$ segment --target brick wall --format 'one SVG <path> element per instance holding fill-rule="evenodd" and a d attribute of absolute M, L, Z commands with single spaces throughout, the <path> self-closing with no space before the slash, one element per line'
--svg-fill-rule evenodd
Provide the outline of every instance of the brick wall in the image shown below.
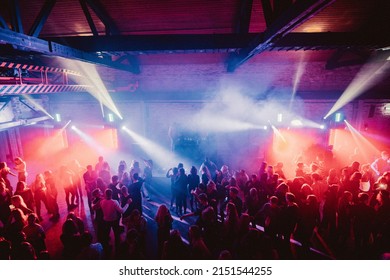
<path fill-rule="evenodd" d="M 206 102 L 201 100 L 190 101 L 176 100 L 169 101 L 163 100 L 155 101 L 123 101 L 116 103 L 125 120 L 117 123 L 119 127 L 125 124 L 129 127 L 136 130 L 139 134 L 151 140 L 169 150 L 171 144 L 168 131 L 173 122 L 177 122 L 187 129 L 193 126 L 194 117 L 205 107 Z M 199 148 L 200 153 L 195 164 L 199 164 L 199 162 L 206 153 L 212 154 L 219 162 L 230 161 L 232 166 L 239 167 L 243 157 L 253 157 L 251 164 L 260 162 L 265 154 L 271 133 L 263 131 L 259 133 L 254 130 L 223 133 L 216 133 L 209 139 L 212 143 L 208 142 Z M 389 100 L 366 100 L 364 101 L 353 101 L 341 109 L 346 119 L 359 130 L 378 133 L 382 140 L 388 136 L 390 127 L 389 116 L 383 116 L 381 109 Z M 93 124 L 103 122 L 99 104 L 94 101 L 75 102 L 67 101 L 68 102 L 52 103 L 52 113 L 61 113 L 64 119 L 70 117 L 74 123 L 81 122 Z M 297 114 L 306 119 L 321 123 L 323 117 L 334 104 L 335 100 L 298 100 L 293 108 L 297 110 Z M 118 129 L 118 136 L 121 148 L 137 152 L 131 144 L 131 140 Z M 289 100 L 280 102 L 281 107 L 288 107 Z M 261 107 L 267 107 L 267 103 L 263 101 L 258 101 Z M 199 135 L 203 138 L 208 133 Z M 197 152 L 192 150 L 192 155 Z"/>

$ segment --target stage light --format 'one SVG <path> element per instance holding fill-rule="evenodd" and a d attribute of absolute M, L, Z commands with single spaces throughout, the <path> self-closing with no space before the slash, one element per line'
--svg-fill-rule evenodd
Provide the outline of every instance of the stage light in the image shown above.
<path fill-rule="evenodd" d="M 374 59 L 362 66 L 359 72 L 345 90 L 340 97 L 325 116 L 328 117 L 365 92 L 380 81 L 386 77 L 386 73 L 388 73 L 388 69 L 390 65 L 385 59 L 382 54 L 382 59 L 383 63 L 378 63 L 378 57 L 374 57 Z"/>
<path fill-rule="evenodd" d="M 123 119 L 119 110 L 114 102 L 98 72 L 95 65 L 88 63 L 78 61 L 70 60 L 61 60 L 61 64 L 63 64 L 63 67 L 67 69 L 77 69 L 83 75 L 79 76 L 73 75 L 70 78 L 74 80 L 77 84 L 84 85 L 89 85 L 86 89 L 93 97 L 97 99 L 101 106 L 102 116 L 105 116 L 104 112 L 103 105 L 107 108 L 120 119 Z"/>
<path fill-rule="evenodd" d="M 279 129 L 278 129 L 273 125 L 271 125 L 271 127 L 275 135 L 281 139 L 285 144 L 286 142 L 286 140 L 281 133 Z"/>
<path fill-rule="evenodd" d="M 264 125 L 266 126 L 263 126 L 263 129 L 266 130 L 268 129 L 268 126 Z"/>
<path fill-rule="evenodd" d="M 95 131 L 81 129 L 75 126 L 72 126 L 73 131 L 79 136 L 81 140 L 99 154 L 104 156 L 109 150 L 113 150 L 117 148 L 116 139 L 117 138 L 115 129 L 103 130 L 93 130 Z"/>
<path fill-rule="evenodd" d="M 182 162 L 189 167 L 191 165 L 186 162 L 189 161 L 180 157 L 179 159 L 175 153 L 154 142 L 147 138 L 124 126 L 122 128 L 126 134 L 132 138 L 146 154 L 152 158 L 157 163 L 162 166 L 172 166 L 178 162 Z"/>
<path fill-rule="evenodd" d="M 303 124 L 301 120 L 295 119 L 291 121 L 291 125 L 294 126 L 303 126 Z"/>
<path fill-rule="evenodd" d="M 342 120 L 342 114 L 340 113 L 336 113 L 335 116 L 335 122 L 341 122 Z"/>
<path fill-rule="evenodd" d="M 289 111 L 291 111 L 293 107 L 295 99 L 295 98 L 298 88 L 299 85 L 306 66 L 306 63 L 304 62 L 305 58 L 305 52 L 301 52 L 300 54 L 301 54 L 299 63 L 297 66 L 297 67 L 293 81 L 293 86 L 290 100 L 289 107 Z"/>
<path fill-rule="evenodd" d="M 72 125 L 71 128 L 72 130 L 76 130 L 77 129 L 75 125 Z"/>
<path fill-rule="evenodd" d="M 385 115 L 390 115 L 390 103 L 389 103 L 385 105 L 382 110 L 382 114 Z"/>
<path fill-rule="evenodd" d="M 371 155 L 379 154 L 380 152 L 374 144 L 370 141 L 360 132 L 355 128 L 346 120 L 343 121 L 346 125 L 346 129 L 350 132 L 355 143 L 361 152 L 365 159 L 365 161 L 369 161 L 371 157 Z"/>
<path fill-rule="evenodd" d="M 277 118 L 277 122 L 280 122 L 278 123 L 282 122 L 283 118 L 283 114 L 282 113 L 278 113 Z"/>
<path fill-rule="evenodd" d="M 108 121 L 110 122 L 114 122 L 114 115 L 111 113 L 109 113 L 108 116 Z"/>
<path fill-rule="evenodd" d="M 36 111 L 40 111 L 52 119 L 54 119 L 54 117 L 44 108 L 42 104 L 40 104 L 40 100 L 37 99 L 37 100 L 33 98 L 26 94 L 21 95 L 23 96 L 24 100 L 21 100 L 22 104 L 23 103 L 30 108 L 31 108 Z"/>
<path fill-rule="evenodd" d="M 55 116 L 55 121 L 57 122 L 61 122 L 61 115 L 58 113 L 56 113 Z"/>
<path fill-rule="evenodd" d="M 320 125 L 320 129 L 325 129 L 325 125 Z"/>

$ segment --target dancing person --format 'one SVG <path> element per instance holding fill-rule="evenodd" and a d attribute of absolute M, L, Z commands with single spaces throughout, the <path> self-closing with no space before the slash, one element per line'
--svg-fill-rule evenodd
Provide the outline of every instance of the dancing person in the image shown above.
<path fill-rule="evenodd" d="M 112 190 L 112 198 L 115 200 L 119 201 L 119 196 L 121 191 L 119 185 L 120 185 L 119 178 L 117 175 L 113 175 L 115 176 L 112 176 L 110 184 L 109 183 L 108 188 Z"/>
<path fill-rule="evenodd" d="M 87 169 L 85 173 L 83 174 L 83 178 L 85 186 L 85 189 L 87 194 L 87 198 L 89 209 L 92 215 L 94 214 L 94 210 L 92 208 L 92 201 L 93 197 L 92 196 L 92 192 L 96 189 L 97 185 L 97 174 L 93 169 L 92 165 L 87 165 Z"/>
<path fill-rule="evenodd" d="M 218 169 L 217 165 L 213 162 L 212 162 L 207 156 L 199 169 L 200 170 L 202 170 L 203 166 L 206 166 L 209 171 L 209 172 L 211 176 L 211 180 L 215 180 L 214 179 L 216 175 L 216 172 Z"/>
<path fill-rule="evenodd" d="M 104 196 L 106 198 L 100 201 L 100 206 L 102 210 L 103 214 L 103 228 L 104 232 L 103 238 L 103 242 L 102 244 L 106 254 L 108 257 L 110 252 L 109 247 L 109 236 L 112 228 L 114 232 L 115 246 L 116 253 L 118 253 L 120 242 L 120 237 L 121 231 L 119 223 L 120 219 L 120 214 L 125 212 L 132 200 L 129 200 L 127 204 L 122 208 L 117 200 L 112 199 L 112 189 L 106 189 Z"/>
<path fill-rule="evenodd" d="M 206 165 L 204 165 L 201 170 L 201 182 L 205 185 L 207 185 L 210 180 L 212 180 L 211 175 Z"/>
<path fill-rule="evenodd" d="M 147 201 L 150 201 L 151 200 L 149 196 L 149 189 L 150 191 L 152 187 L 153 169 L 153 161 L 150 159 L 146 160 L 144 159 L 145 166 L 143 172 L 143 178 L 144 182 L 142 190 L 142 193 L 145 199 L 146 197 Z"/>
<path fill-rule="evenodd" d="M 99 172 L 97 173 L 99 178 L 101 178 L 107 187 L 111 182 L 111 178 L 112 178 L 109 165 L 107 162 L 104 162 Z"/>
<path fill-rule="evenodd" d="M 117 174 L 120 179 L 122 179 L 122 177 L 124 173 L 125 171 L 126 173 L 127 167 L 127 163 L 123 160 L 122 159 L 119 163 L 118 168 L 118 172 Z"/>
<path fill-rule="evenodd" d="M 131 164 L 129 173 L 131 182 L 132 184 L 134 180 L 134 174 L 138 173 L 136 174 L 140 175 L 141 173 L 141 169 L 138 161 L 134 160 L 133 160 Z"/>
<path fill-rule="evenodd" d="M 15 165 L 14 169 L 17 171 L 18 175 L 18 181 L 22 181 L 26 182 L 27 180 L 26 162 L 21 158 L 20 157 L 16 157 L 14 160 Z"/>
<path fill-rule="evenodd" d="M 85 168 L 81 166 L 78 160 L 77 159 L 73 159 L 75 160 L 72 160 L 69 166 L 69 168 L 72 172 L 72 178 L 76 194 L 76 204 L 80 203 L 84 203 L 83 202 L 82 195 L 83 197 L 82 190 L 82 186 L 81 173 L 82 175 L 85 171 Z"/>
<path fill-rule="evenodd" d="M 15 208 L 21 209 L 24 215 L 29 215 L 27 214 L 33 213 L 33 210 L 28 208 L 25 203 L 23 199 L 20 195 L 15 195 L 11 197 L 11 203 L 14 207 Z"/>
<path fill-rule="evenodd" d="M 178 216 L 182 216 L 184 211 L 184 214 L 186 214 L 187 206 L 187 191 L 188 179 L 185 173 L 184 167 L 179 169 L 179 174 L 175 181 L 176 197 L 176 213 Z"/>
<path fill-rule="evenodd" d="M 44 228 L 39 224 L 39 222 L 38 218 L 35 213 L 30 213 L 27 217 L 27 224 L 23 229 L 23 231 L 26 235 L 26 239 L 34 248 L 36 253 L 38 253 L 38 254 L 43 251 L 47 250 L 46 244 L 45 241 L 46 236 Z"/>
<path fill-rule="evenodd" d="M 51 171 L 49 170 L 48 170 L 44 172 L 44 178 L 46 185 L 47 190 L 46 195 L 48 205 L 51 210 L 53 216 L 49 219 L 54 222 L 58 221 L 60 217 L 58 204 L 57 201 L 58 192 L 56 187 L 55 180 Z"/>
<path fill-rule="evenodd" d="M 43 219 L 41 215 L 41 202 L 44 204 L 47 210 L 51 215 L 51 210 L 48 205 L 46 196 L 47 194 L 47 189 L 43 174 L 39 173 L 40 174 L 37 174 L 34 182 L 32 185 L 32 190 L 34 194 L 34 198 L 36 210 L 36 214 L 37 214 L 39 220 L 42 221 Z"/>
<path fill-rule="evenodd" d="M 27 184 L 23 181 L 19 181 L 16 186 L 16 190 L 14 194 L 15 195 L 20 195 L 23 199 L 27 207 L 28 208 L 32 210 L 36 209 L 35 208 L 34 198 L 33 193 L 31 189 L 27 187 Z"/>
<path fill-rule="evenodd" d="M 176 200 L 176 195 L 175 182 L 178 175 L 179 174 L 177 166 L 172 168 L 168 169 L 166 175 L 167 178 L 170 178 L 171 184 L 171 197 L 170 206 L 170 210 L 173 210 L 173 204 Z"/>
<path fill-rule="evenodd" d="M 60 169 L 59 177 L 60 183 L 62 186 L 65 192 L 65 198 L 67 206 L 67 207 L 69 211 L 77 207 L 75 203 L 76 195 L 76 191 L 73 184 L 73 179 L 72 172 L 65 166 L 61 166 Z"/>
<path fill-rule="evenodd" d="M 98 161 L 95 166 L 95 169 L 94 169 L 97 174 L 99 174 L 99 173 L 102 169 L 104 164 L 109 164 L 105 161 L 103 156 L 99 156 L 98 159 Z"/>
<path fill-rule="evenodd" d="M 130 215 L 131 213 L 134 209 L 132 202 L 132 200 L 131 196 L 128 191 L 128 187 L 126 186 L 122 186 L 121 189 L 120 200 L 120 204 L 122 208 L 127 204 L 129 204 L 128 208 L 122 214 L 122 224 L 126 227 L 127 231 L 129 229 L 129 225 Z"/>
<path fill-rule="evenodd" d="M 389 152 L 387 151 L 382 151 L 381 153 L 381 157 L 376 159 L 374 162 L 372 162 L 370 166 L 375 173 L 377 177 L 378 177 L 387 171 L 390 171 L 390 159 Z"/>
<path fill-rule="evenodd" d="M 200 182 L 200 178 L 198 174 L 197 174 L 198 172 L 195 166 L 192 166 L 190 170 L 190 175 L 189 173 L 187 177 L 188 185 L 188 191 L 190 198 L 190 203 L 191 211 L 193 212 L 195 208 L 194 207 L 194 197 L 192 193 L 196 189 Z"/>
<path fill-rule="evenodd" d="M 8 167 L 6 162 L 0 162 L 0 177 L 4 182 L 8 190 L 9 189 L 12 195 L 13 189 L 11 185 L 9 178 L 8 180 L 8 175 L 11 175 L 16 177 L 16 174 L 13 173 L 9 167 Z"/>
<path fill-rule="evenodd" d="M 138 209 L 141 214 L 143 213 L 142 204 L 142 197 L 141 190 L 143 183 L 143 182 L 142 178 L 140 178 L 138 173 L 135 173 L 133 176 L 133 182 L 129 187 L 129 193 L 132 199 L 132 205 L 133 209 Z"/>
<path fill-rule="evenodd" d="M 158 257 L 161 258 L 164 243 L 168 240 L 170 232 L 172 228 L 173 219 L 169 211 L 169 210 L 165 204 L 161 204 L 163 205 L 160 205 L 157 211 L 155 218 L 155 220 L 157 224 L 157 230 L 158 252 Z"/>

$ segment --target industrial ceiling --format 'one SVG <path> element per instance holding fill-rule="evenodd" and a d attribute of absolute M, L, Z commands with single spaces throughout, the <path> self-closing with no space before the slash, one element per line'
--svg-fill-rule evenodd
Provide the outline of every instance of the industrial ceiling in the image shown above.
<path fill-rule="evenodd" d="M 366 63 L 385 63 L 390 55 L 390 0 L 231 0 L 186 0 L 17 0 L 1 0 L 0 19 L 0 96 L 13 96 L 23 94 L 40 94 L 86 92 L 87 85 L 77 78 L 85 75 L 78 62 L 86 62 L 96 65 L 98 72 L 110 92 L 140 92 L 158 95 L 167 92 L 200 92 L 215 88 L 222 78 L 237 80 L 253 85 L 263 80 L 263 93 L 272 90 L 277 94 L 279 88 L 290 88 L 299 64 L 304 64 L 304 73 L 301 78 L 298 91 L 311 97 L 324 97 L 332 93 L 341 94 Z M 372 97 L 388 97 L 390 90 L 388 66 L 382 78 L 369 93 Z"/>

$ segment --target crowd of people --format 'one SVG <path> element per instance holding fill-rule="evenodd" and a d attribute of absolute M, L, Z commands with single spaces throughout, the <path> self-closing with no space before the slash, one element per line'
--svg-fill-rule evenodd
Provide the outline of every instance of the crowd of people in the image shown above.
<path fill-rule="evenodd" d="M 267 259 L 296 258 L 291 247 L 291 240 L 295 240 L 300 249 L 300 258 L 310 258 L 311 247 L 322 246 L 329 258 L 384 258 L 390 251 L 390 199 L 388 187 L 390 183 L 390 162 L 388 152 L 384 151 L 378 159 L 371 163 L 362 164 L 356 161 L 340 169 L 318 162 L 296 162 L 295 174 L 290 179 L 285 175 L 282 161 L 273 165 L 263 161 L 256 172 L 250 175 L 244 170 L 231 171 L 226 163 L 220 167 L 207 158 L 199 168 L 193 166 L 187 171 L 182 163 L 167 170 L 166 177 L 170 179 L 171 198 L 158 204 L 153 223 L 157 226 L 157 259 Z M 43 219 L 41 213 L 42 203 L 50 215 L 50 221 L 57 224 L 60 220 L 60 213 L 57 201 L 58 185 L 63 189 L 68 213 L 63 223 L 60 238 L 63 247 L 61 257 L 66 259 L 144 259 L 148 255 L 146 251 L 148 222 L 143 213 L 144 202 L 151 200 L 150 193 L 153 187 L 153 160 L 143 160 L 144 168 L 135 159 L 129 168 L 124 160 L 119 163 L 118 168 L 115 172 L 103 157 L 99 157 L 98 164 L 82 167 L 77 160 L 66 166 L 61 166 L 55 177 L 49 169 L 36 175 L 33 183 L 28 185 L 26 163 L 20 158 L 15 159 L 15 174 L 4 162 L 0 163 L 1 170 L 0 193 L 0 254 L 2 259 L 44 259 L 51 258 L 45 243 L 45 231 L 40 224 Z M 87 198 L 88 206 L 94 227 L 93 232 L 86 231 L 82 220 L 73 212 L 83 201 L 83 195 Z M 175 216 L 180 220 L 189 222 L 188 234 L 189 242 L 184 242 L 182 234 L 173 221 Z M 18 180 L 15 191 L 7 176 L 16 176 Z M 114 239 L 110 238 L 112 229 Z"/>

